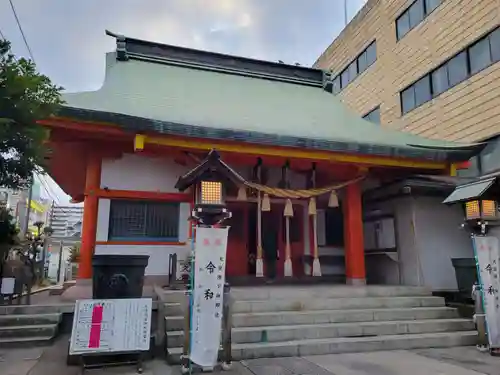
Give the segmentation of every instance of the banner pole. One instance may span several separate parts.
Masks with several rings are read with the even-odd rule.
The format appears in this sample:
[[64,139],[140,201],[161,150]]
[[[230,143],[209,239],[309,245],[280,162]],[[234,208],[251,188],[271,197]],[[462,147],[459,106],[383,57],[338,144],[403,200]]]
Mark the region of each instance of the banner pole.
[[[485,298],[484,291],[485,287],[481,275],[481,268],[479,263],[479,259],[477,250],[476,237],[478,237],[474,234],[471,234],[472,245],[475,259],[477,276],[477,280],[479,284],[479,293],[481,309],[483,311],[479,311],[481,316],[476,316],[476,322],[477,328],[479,335],[477,349],[482,349],[483,345],[487,345],[488,348],[490,343],[489,340],[488,324],[486,319]],[[486,333],[486,337],[481,337],[482,332]],[[479,327],[482,323],[484,327]]]
[[191,264],[190,271],[191,275],[190,279],[189,302],[189,357],[189,373],[192,374],[192,362],[190,359],[192,341],[193,313],[194,294],[195,262],[195,230],[196,226],[192,223],[193,229],[192,228],[191,245]]
[[191,223],[191,239],[190,243],[191,247],[191,252],[190,267],[188,289],[186,293],[188,301],[184,324],[184,335],[183,354],[181,358],[181,374],[192,374],[192,362],[190,358],[191,353],[193,318],[193,306],[194,286],[195,244],[195,224]]

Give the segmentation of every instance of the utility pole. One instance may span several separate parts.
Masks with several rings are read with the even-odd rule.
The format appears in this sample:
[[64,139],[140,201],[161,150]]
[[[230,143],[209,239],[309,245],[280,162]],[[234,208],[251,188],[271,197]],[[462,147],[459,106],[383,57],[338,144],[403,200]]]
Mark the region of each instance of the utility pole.
[[348,15],[347,4],[347,0],[344,0],[344,14],[345,28],[348,24]]
[[21,233],[23,238],[25,238],[28,232],[30,215],[31,209],[31,205],[33,194],[33,187],[34,181],[32,181],[29,188],[28,198],[26,208],[26,214]]

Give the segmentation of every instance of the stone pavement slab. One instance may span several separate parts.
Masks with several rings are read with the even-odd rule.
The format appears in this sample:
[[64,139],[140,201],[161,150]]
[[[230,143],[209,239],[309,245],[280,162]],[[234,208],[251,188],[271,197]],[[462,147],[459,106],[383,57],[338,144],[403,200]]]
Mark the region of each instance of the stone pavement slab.
[[[409,351],[391,351],[389,352],[382,352],[360,353],[332,355],[308,357],[308,360],[321,366],[336,375],[449,375],[479,375],[483,373],[459,366],[455,364],[419,355]],[[496,375],[500,374],[500,370],[498,366],[500,362],[498,362]]]
[[500,375],[500,357],[493,357],[488,353],[482,353],[473,347],[454,347],[443,349],[439,348],[431,349],[426,349],[412,350],[412,352],[425,357],[449,363],[484,374],[491,375]]
[[31,348],[27,349],[22,348],[18,349],[0,349],[0,375],[23,375],[28,374],[33,367],[37,364],[37,362],[41,357],[43,353],[43,349],[39,348]]
[[[360,353],[329,355],[306,357],[258,359],[235,362],[231,370],[217,373],[223,375],[482,375],[500,375],[500,358],[492,357],[486,353],[480,353],[473,347],[460,347],[456,348]],[[63,336],[51,346],[38,348],[0,349],[0,375],[80,375],[80,368],[66,365],[68,338]],[[181,375],[179,366],[170,367],[162,358],[144,363],[144,375]],[[108,368],[87,370],[85,375],[131,375],[136,374],[134,365]]]
[[328,370],[304,358],[298,357],[290,357],[288,358],[258,359],[241,361],[241,365],[248,370],[250,374],[261,375],[333,375]]
[[[163,360],[153,360],[145,363],[144,368],[143,375],[181,375],[180,366],[175,366],[171,367]],[[93,369],[85,371],[85,375],[133,375],[137,374],[134,366],[120,366],[118,367],[112,367],[101,369]],[[255,375],[245,368],[239,363],[235,363],[230,371],[214,372],[214,374],[229,375]],[[200,371],[193,371],[193,374],[199,374],[197,375],[205,374]],[[64,373],[59,375],[65,375]]]

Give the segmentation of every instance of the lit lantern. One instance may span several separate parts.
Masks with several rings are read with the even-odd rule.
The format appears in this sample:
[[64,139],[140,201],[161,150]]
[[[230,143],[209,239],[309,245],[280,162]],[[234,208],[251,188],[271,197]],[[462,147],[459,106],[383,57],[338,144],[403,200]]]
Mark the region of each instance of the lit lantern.
[[473,200],[465,202],[465,208],[466,220],[497,220],[499,219],[497,202],[492,200]]
[[213,149],[200,164],[184,175],[180,177],[176,184],[176,188],[183,192],[190,187],[194,189],[195,195],[194,208],[192,212],[192,218],[196,220],[199,224],[212,225],[219,223],[231,217],[230,211],[226,208],[225,195],[226,184],[231,183],[237,186],[242,186],[245,180],[221,160],[219,154]]
[[197,204],[208,205],[218,205],[222,206],[224,203],[223,185],[221,181],[206,181],[202,180],[199,185],[199,190],[197,200]]
[[500,195],[499,185],[496,176],[490,176],[486,177],[481,177],[473,181],[456,186],[454,190],[442,203],[451,204],[461,203],[464,205],[465,219],[464,227],[468,227],[473,234],[482,235],[486,235],[490,226],[496,226],[500,224],[500,218],[497,200]]

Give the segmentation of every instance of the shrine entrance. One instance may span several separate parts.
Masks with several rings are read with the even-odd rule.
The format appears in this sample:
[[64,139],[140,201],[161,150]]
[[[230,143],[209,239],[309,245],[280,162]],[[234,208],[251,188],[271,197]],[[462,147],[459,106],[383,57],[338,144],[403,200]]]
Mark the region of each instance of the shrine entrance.
[[[228,208],[232,213],[232,217],[224,223],[230,227],[228,239],[227,258],[227,276],[241,278],[239,277],[251,278],[256,276],[257,241],[257,202],[228,202]],[[269,251],[276,250],[276,278],[284,278],[284,269],[286,238],[286,221],[283,215],[284,204],[273,203],[271,211],[262,212],[262,228],[263,244],[265,236],[277,236],[272,242],[276,243],[277,248]],[[304,276],[304,216],[303,206],[294,207],[294,216],[290,221],[290,244],[294,276]],[[267,277],[268,271],[264,265],[265,274]],[[266,256],[264,255],[264,264],[266,263]]]

